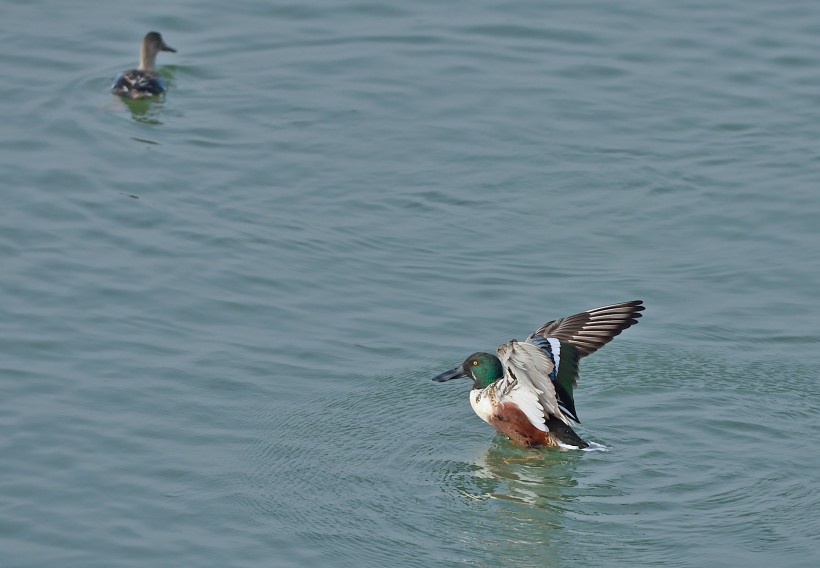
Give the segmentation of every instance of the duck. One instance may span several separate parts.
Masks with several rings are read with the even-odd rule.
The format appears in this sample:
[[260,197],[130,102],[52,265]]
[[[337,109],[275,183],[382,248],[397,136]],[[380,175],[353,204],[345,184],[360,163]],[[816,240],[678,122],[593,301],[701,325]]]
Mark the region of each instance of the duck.
[[151,31],[143,38],[139,68],[127,70],[118,75],[111,89],[113,94],[130,99],[142,99],[155,96],[166,91],[166,81],[157,72],[155,68],[157,54],[162,51],[171,52],[177,51],[166,44],[159,32]]
[[645,308],[641,299],[599,307],[546,323],[523,341],[513,340],[499,346],[496,353],[477,352],[467,357],[461,365],[436,376],[433,381],[444,382],[459,378],[466,378],[474,381],[469,396],[471,407],[478,416],[515,445],[529,448],[548,447],[561,447],[569,449],[584,449],[590,446],[572,428],[572,423],[580,424],[574,401],[574,388],[577,384],[580,360],[598,350],[623,331],[637,323]]

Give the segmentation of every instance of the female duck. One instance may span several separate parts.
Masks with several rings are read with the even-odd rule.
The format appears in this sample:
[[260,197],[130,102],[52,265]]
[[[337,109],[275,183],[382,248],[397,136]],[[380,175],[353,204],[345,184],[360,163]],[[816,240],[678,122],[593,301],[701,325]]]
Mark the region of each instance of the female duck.
[[177,52],[165,43],[159,32],[149,32],[145,37],[142,44],[140,63],[139,68],[125,71],[117,77],[112,87],[112,93],[125,98],[140,99],[151,97],[166,92],[166,82],[157,72],[155,68],[156,56],[161,51]]

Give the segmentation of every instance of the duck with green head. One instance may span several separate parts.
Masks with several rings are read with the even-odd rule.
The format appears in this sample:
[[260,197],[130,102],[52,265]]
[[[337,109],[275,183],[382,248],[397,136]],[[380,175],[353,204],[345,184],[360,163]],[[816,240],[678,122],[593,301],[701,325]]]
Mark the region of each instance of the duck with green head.
[[644,308],[642,301],[638,300],[601,307],[549,322],[537,330],[522,342],[514,340],[500,346],[495,354],[480,352],[470,355],[460,366],[436,376],[433,380],[439,382],[464,377],[474,381],[470,396],[471,406],[478,416],[515,444],[528,447],[559,446],[585,448],[589,445],[577,435],[571,427],[571,421],[580,423],[573,398],[573,388],[577,385],[579,360],[596,351],[626,329],[637,323]]

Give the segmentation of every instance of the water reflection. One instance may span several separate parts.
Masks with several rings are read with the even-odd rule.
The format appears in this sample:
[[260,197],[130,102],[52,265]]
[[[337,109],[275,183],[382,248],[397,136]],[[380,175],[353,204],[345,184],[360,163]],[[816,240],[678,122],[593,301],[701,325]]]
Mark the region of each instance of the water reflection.
[[[483,531],[480,540],[473,545],[480,549],[482,555],[493,558],[504,558],[512,565],[549,567],[562,565],[560,547],[573,540],[573,534],[567,527],[567,522],[576,508],[578,498],[576,477],[578,461],[584,458],[583,452],[546,449],[536,451],[515,447],[506,439],[499,437],[467,466],[463,464],[454,480],[461,497],[468,499],[467,518],[474,514],[477,522],[490,522],[491,531]],[[465,542],[472,542],[472,535],[468,530],[463,536]]]
[[577,481],[573,478],[574,465],[582,457],[579,451],[564,451],[552,449],[530,450],[514,446],[501,437],[495,439],[491,445],[476,462],[471,487],[466,489],[466,494],[472,498],[496,499],[555,509],[557,504],[575,499],[566,493],[566,489],[577,486]]
[[[163,124],[160,119],[164,105],[164,95],[159,95],[158,97],[151,99],[136,100],[122,99],[122,101],[129,109],[134,120],[141,123],[159,125]],[[147,140],[141,140],[139,141],[154,143]]]

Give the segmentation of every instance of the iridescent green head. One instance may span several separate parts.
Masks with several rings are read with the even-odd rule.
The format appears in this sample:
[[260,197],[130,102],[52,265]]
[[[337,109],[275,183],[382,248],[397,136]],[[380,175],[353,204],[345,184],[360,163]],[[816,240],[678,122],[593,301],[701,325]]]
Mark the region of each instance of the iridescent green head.
[[500,361],[496,355],[482,352],[478,352],[469,356],[460,366],[445,372],[433,378],[434,381],[443,382],[453,379],[463,377],[473,379],[473,389],[482,389],[489,386],[499,379],[503,377],[503,368]]

